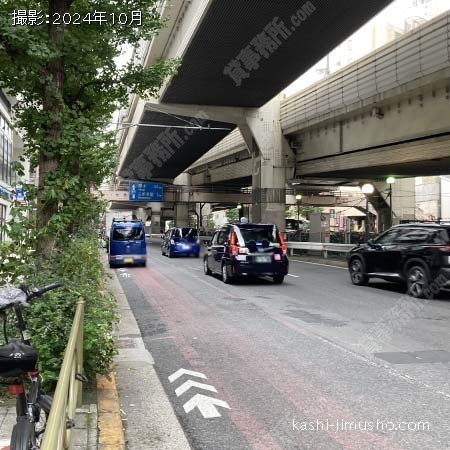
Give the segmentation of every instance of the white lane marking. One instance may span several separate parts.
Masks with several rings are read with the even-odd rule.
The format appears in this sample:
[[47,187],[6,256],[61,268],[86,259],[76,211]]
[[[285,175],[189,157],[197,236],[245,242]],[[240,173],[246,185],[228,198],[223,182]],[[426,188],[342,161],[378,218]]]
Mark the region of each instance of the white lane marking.
[[187,375],[196,377],[204,379],[207,379],[206,375],[202,373],[188,370],[181,368],[174,373],[168,377],[170,383],[172,383],[176,380],[182,376],[186,374]]
[[327,264],[318,263],[302,261],[298,260],[290,259],[289,262],[294,262],[304,264],[316,265],[320,266],[336,268],[345,270],[349,270],[345,267],[338,266]]
[[300,276],[291,274],[287,274],[288,276],[296,278],[300,278]]
[[218,392],[214,386],[202,383],[197,382],[192,380],[188,380],[180,386],[174,391],[178,398],[180,396],[186,392],[191,388],[194,387],[213,392],[218,393]]
[[125,278],[129,278],[132,276],[128,273],[124,272],[120,274],[121,277]]
[[215,398],[209,397],[201,394],[197,394],[182,406],[187,414],[193,410],[193,409],[198,408],[204,418],[212,418],[221,417],[221,415],[215,406],[219,406],[227,409],[231,409],[228,404],[224,401]]

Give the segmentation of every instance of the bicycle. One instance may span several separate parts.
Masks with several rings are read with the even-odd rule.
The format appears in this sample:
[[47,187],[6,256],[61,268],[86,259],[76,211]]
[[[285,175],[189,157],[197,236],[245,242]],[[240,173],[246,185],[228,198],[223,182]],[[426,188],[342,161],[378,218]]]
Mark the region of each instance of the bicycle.
[[[11,437],[10,450],[38,450],[45,430],[46,421],[49,414],[52,402],[52,397],[46,394],[41,388],[42,379],[37,368],[38,352],[31,346],[29,334],[22,313],[22,307],[47,292],[62,286],[58,281],[42,288],[30,291],[27,286],[23,284],[18,287],[12,287],[0,288],[0,316],[3,321],[3,330],[5,345],[0,348],[0,378],[13,378],[8,384],[9,392],[16,397],[16,409],[17,421],[13,428]],[[7,317],[5,312],[9,309],[13,309],[17,319],[16,325],[21,335],[22,341],[8,341],[6,321]],[[29,377],[29,390],[25,391],[25,376]]]

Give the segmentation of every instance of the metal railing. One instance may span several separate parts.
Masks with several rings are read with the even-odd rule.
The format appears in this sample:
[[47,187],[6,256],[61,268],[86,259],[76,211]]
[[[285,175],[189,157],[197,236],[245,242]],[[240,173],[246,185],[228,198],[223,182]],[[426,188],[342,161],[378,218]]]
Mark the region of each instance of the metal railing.
[[82,387],[80,377],[83,371],[83,336],[84,306],[85,302],[80,300],[77,303],[76,311],[58,380],[41,448],[41,450],[63,450],[71,448],[71,444],[73,423],[76,407],[81,405]]

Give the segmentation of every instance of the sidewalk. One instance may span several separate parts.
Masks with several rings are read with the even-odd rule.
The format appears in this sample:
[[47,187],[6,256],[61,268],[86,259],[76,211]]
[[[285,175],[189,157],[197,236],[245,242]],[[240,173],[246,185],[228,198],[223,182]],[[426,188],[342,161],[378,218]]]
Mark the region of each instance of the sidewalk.
[[[108,290],[113,293],[117,300],[120,319],[117,331],[119,353],[114,362],[114,372],[119,396],[120,408],[125,435],[126,450],[191,450],[190,446],[181,427],[155,370],[152,356],[146,349],[138,326],[125,294],[119,282],[115,271],[106,268],[106,272],[110,277],[107,284]],[[99,424],[102,420],[102,412],[100,406],[100,392],[99,397]],[[100,424],[100,435],[102,433]]]
[[347,263],[346,258],[324,258],[320,256],[300,255],[295,255],[293,256],[289,256],[289,260],[294,261],[312,263],[326,265],[335,266],[344,268],[348,267]]

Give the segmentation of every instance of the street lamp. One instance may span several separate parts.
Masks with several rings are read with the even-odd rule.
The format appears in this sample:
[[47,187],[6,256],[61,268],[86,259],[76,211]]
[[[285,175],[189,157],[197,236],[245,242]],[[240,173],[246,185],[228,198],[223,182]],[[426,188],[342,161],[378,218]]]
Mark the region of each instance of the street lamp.
[[296,196],[297,206],[297,231],[300,231],[300,227],[299,223],[300,217],[300,202],[302,198],[302,196],[301,194],[297,194]]
[[395,184],[396,180],[395,177],[391,176],[386,179],[386,182],[389,186],[389,198],[390,218],[390,227],[392,227],[393,223],[393,218],[392,199],[392,185]]
[[365,238],[366,242],[368,241],[370,236],[369,231],[369,195],[373,194],[373,193],[375,189],[373,185],[369,183],[367,183],[363,185],[361,189],[364,194],[365,194],[366,198],[366,219],[365,234]]

